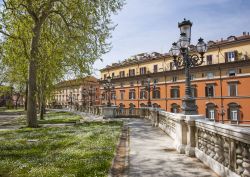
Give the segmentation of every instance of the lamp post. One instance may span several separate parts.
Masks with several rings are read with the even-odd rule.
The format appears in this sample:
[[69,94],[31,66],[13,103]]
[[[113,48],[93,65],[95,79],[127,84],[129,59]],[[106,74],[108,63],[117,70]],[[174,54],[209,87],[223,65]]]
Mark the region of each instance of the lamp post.
[[86,106],[86,101],[87,91],[84,87],[82,90],[82,104],[85,110]]
[[93,101],[92,96],[95,94],[93,86],[91,85],[89,89],[90,102],[90,106],[93,106]]
[[151,79],[148,75],[147,82],[147,87],[146,85],[145,90],[149,91],[148,92],[148,104],[147,102],[148,107],[151,107],[151,97],[150,99],[151,95],[150,94],[151,90],[150,83]]
[[111,82],[111,78],[112,77],[108,76],[106,82],[104,84],[104,89],[107,94],[108,92],[108,101],[107,106],[110,107],[111,107],[111,91],[115,90],[114,89],[114,86]]
[[70,109],[72,109],[73,101],[73,93],[71,91],[69,97]]
[[220,109],[219,114],[221,115],[222,121],[221,119],[222,123],[223,124],[224,124],[224,120],[225,110],[223,104],[221,107],[221,111]]
[[190,72],[190,68],[193,67],[198,66],[202,64],[204,59],[204,55],[207,50],[207,46],[205,42],[204,42],[202,38],[199,39],[197,44],[196,47],[196,51],[200,54],[194,54],[190,55],[189,52],[190,48],[191,36],[191,31],[192,23],[188,20],[184,19],[184,21],[180,23],[178,23],[178,27],[180,28],[180,38],[177,43],[173,43],[172,47],[169,52],[169,53],[173,58],[174,63],[177,69],[178,68],[184,68],[185,70],[185,95],[182,102],[182,112],[186,115],[192,115],[197,114],[197,106],[195,100],[192,96],[191,89]]

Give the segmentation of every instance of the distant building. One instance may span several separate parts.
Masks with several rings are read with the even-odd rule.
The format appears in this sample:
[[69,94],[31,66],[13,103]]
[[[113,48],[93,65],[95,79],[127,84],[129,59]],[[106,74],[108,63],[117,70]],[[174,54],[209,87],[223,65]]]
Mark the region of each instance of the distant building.
[[[203,65],[191,69],[192,91],[193,97],[195,97],[198,108],[198,113],[204,115],[212,120],[222,121],[222,118],[228,122],[250,123],[250,73],[250,34],[244,32],[242,36],[229,36],[226,40],[212,41],[207,42],[209,47],[204,59]],[[148,98],[148,92],[144,89],[147,85],[147,77],[151,78],[150,84],[152,88],[150,93],[150,97],[153,107],[157,107],[170,112],[181,112],[182,99],[185,93],[185,80],[184,69],[176,69],[173,62],[173,58],[168,53],[162,54],[154,52],[150,54],[146,53],[137,55],[118,63],[114,63],[111,65],[101,69],[101,74],[100,87],[102,96],[104,100],[103,103],[107,104],[108,97],[111,95],[112,103],[121,108],[128,108],[133,109],[147,106]],[[108,76],[112,77],[112,82],[115,86],[113,93],[109,95],[104,90],[103,85]],[[191,47],[190,51],[195,52]]]
[[97,79],[91,76],[88,76],[84,78],[65,81],[59,83],[55,86],[55,90],[52,97],[52,106],[60,108],[71,108],[69,107],[79,108],[80,106],[87,107],[100,104],[100,96],[99,98],[100,93],[99,88],[99,84]]
[[13,87],[1,85],[0,88],[0,107],[6,107],[10,108],[24,106],[25,98],[23,93],[17,92],[14,91]]

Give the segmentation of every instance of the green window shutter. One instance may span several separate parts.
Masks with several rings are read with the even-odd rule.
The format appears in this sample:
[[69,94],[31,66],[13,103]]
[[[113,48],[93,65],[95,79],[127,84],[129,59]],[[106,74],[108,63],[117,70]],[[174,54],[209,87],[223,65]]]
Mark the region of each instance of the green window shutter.
[[238,51],[236,50],[234,51],[235,57],[235,61],[239,60],[238,59]]
[[229,53],[225,52],[224,57],[225,55],[225,63],[228,63],[228,55],[227,54]]
[[205,87],[205,96],[208,97],[208,87]]

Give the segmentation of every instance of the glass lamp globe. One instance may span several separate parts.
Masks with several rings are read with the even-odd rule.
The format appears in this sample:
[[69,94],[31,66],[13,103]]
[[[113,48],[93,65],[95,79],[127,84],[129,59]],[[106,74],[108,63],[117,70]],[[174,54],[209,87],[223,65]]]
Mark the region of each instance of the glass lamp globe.
[[177,47],[177,43],[174,42],[172,45],[171,50],[170,48],[169,54],[174,57],[176,57],[180,54],[180,50],[178,46]]
[[181,33],[180,36],[180,42],[179,40],[180,44],[179,43],[180,47],[181,48],[185,48],[185,49],[189,47],[190,43],[190,41],[186,34],[187,33]]
[[180,33],[185,33],[188,39],[189,39],[189,43],[191,39],[191,32],[192,22],[188,20],[187,21],[184,17],[184,19],[185,20],[180,23],[178,23],[178,27],[180,28]]
[[203,39],[201,37],[198,41],[197,46],[196,44],[196,49],[198,53],[203,54],[206,52],[207,52],[207,46]]

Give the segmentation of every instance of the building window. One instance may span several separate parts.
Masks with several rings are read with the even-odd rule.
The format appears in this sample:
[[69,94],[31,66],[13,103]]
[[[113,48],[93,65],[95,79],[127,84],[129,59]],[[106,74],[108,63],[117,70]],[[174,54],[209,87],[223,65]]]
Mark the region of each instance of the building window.
[[141,67],[140,70],[140,75],[146,74],[146,67]]
[[116,92],[111,92],[111,100],[115,100],[116,98]]
[[129,99],[136,99],[135,90],[130,90],[129,93]]
[[236,76],[236,69],[229,69],[228,73],[230,77],[231,76]]
[[192,97],[197,97],[197,88],[194,86],[192,86],[191,89],[191,93]]
[[172,78],[172,82],[176,82],[178,80],[177,76],[173,76]]
[[124,100],[124,97],[125,91],[120,91],[120,99],[123,100]]
[[140,106],[141,108],[146,107],[148,106],[144,103],[141,103]]
[[129,69],[129,76],[135,76],[135,69]]
[[130,83],[131,88],[132,87],[134,86],[134,82],[132,80]]
[[119,107],[118,109],[120,114],[124,113],[124,111],[125,105],[121,103],[120,102]]
[[155,102],[152,106],[154,107],[152,108],[161,108],[159,107],[161,106],[156,103]]
[[132,103],[130,103],[129,106],[129,114],[134,114],[135,109],[135,105]]
[[212,103],[208,103],[206,106],[206,117],[212,120],[214,120],[216,117],[216,105]]
[[190,80],[194,80],[195,76],[196,75],[192,74],[190,76]]
[[210,79],[214,78],[214,73],[212,72],[207,72],[207,78]]
[[173,63],[175,62],[170,62],[170,70],[176,70],[177,69],[175,64]]
[[205,93],[206,97],[214,97],[215,93],[214,95],[214,84],[208,84],[205,88]]
[[228,106],[228,118],[232,121],[238,121],[239,119],[239,113],[240,113],[239,109],[239,105],[236,103],[229,103]]
[[179,113],[180,111],[180,106],[178,104],[174,103],[172,104],[171,105],[171,112],[174,113]]
[[107,76],[108,75],[104,74],[104,80],[106,80]]
[[212,63],[212,55],[207,55],[206,57],[207,65],[211,65]]
[[147,91],[143,90],[141,90],[140,93],[140,99],[147,99]]
[[158,71],[158,65],[154,65],[153,68],[154,73],[157,73]]
[[180,97],[179,88],[171,88],[171,98],[179,98]]
[[228,95],[231,96],[237,96],[238,95],[237,92],[237,83],[229,83],[228,86]]
[[156,88],[153,90],[152,97],[154,99],[159,99],[160,97],[160,88]]
[[227,52],[226,56],[228,61],[228,62],[232,62],[235,61],[235,52]]
[[119,75],[121,76],[119,77],[125,77],[125,71],[120,71]]
[[115,73],[113,71],[112,76],[113,79],[115,77]]

